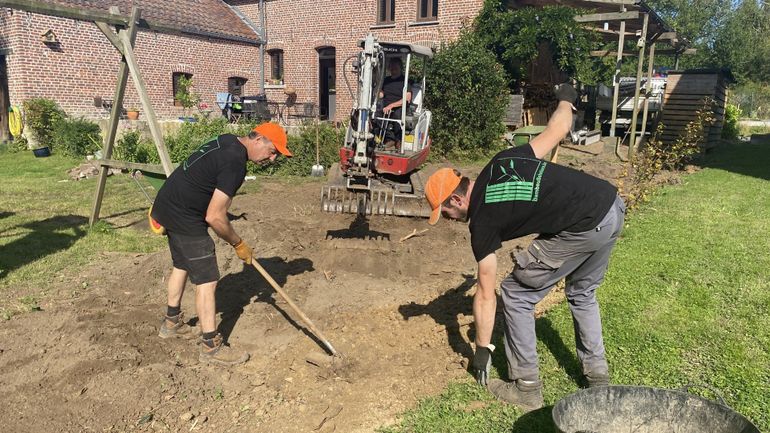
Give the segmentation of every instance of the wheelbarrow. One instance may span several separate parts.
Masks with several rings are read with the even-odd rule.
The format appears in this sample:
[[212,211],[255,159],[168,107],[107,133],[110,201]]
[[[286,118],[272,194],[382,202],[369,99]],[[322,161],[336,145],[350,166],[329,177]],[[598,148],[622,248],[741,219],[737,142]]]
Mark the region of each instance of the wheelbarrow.
[[718,396],[720,403],[688,393],[692,386],[706,387],[702,385],[689,385],[678,390],[674,390],[637,386],[613,386],[583,389],[559,401],[553,409],[552,416],[557,429],[563,433],[754,433],[760,433],[759,429],[743,416],[727,406],[722,398]]

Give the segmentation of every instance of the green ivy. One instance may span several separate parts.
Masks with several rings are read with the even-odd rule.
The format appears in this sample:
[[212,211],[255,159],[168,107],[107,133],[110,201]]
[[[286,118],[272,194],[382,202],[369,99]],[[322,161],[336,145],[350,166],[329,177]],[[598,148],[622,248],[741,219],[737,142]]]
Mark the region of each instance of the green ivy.
[[543,41],[550,46],[555,66],[580,82],[587,84],[594,84],[608,81],[612,71],[612,65],[601,59],[590,57],[589,52],[599,43],[599,35],[584,28],[573,19],[581,11],[573,8],[561,6],[549,6],[538,8],[509,9],[502,0],[487,0],[475,22],[475,30],[483,44],[495,53],[512,78],[517,80],[531,78],[527,76],[527,66],[539,55],[538,48]]

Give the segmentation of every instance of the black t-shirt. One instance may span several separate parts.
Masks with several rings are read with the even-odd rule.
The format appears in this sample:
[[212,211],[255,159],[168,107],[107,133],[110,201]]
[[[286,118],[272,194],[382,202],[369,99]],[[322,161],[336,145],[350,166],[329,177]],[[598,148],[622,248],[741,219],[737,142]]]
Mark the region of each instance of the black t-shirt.
[[501,242],[535,233],[542,234],[555,234],[563,231],[580,232],[595,228],[606,214],[615,200],[617,189],[606,181],[573,169],[537,159],[530,145],[500,151],[482,171],[474,183],[469,208],[471,242],[474,255],[478,262],[501,247]]
[[[402,75],[396,78],[389,76],[384,79],[381,91],[383,94],[382,102],[383,100],[383,107],[402,99],[404,83],[404,76]],[[412,91],[409,87],[406,91]]]
[[205,143],[174,170],[158,193],[153,206],[152,216],[169,231],[186,235],[206,235],[208,227],[204,217],[215,189],[219,189],[232,198],[242,184],[246,173],[247,151],[234,134],[224,134]]

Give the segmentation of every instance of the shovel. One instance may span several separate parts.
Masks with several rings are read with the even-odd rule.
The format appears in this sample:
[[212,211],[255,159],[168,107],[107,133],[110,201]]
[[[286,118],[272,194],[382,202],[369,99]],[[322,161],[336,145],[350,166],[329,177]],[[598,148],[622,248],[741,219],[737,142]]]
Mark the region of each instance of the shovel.
[[316,144],[316,164],[312,166],[311,172],[311,176],[316,177],[324,177],[324,166],[320,164],[320,158],[319,135],[319,131],[318,120],[317,116],[315,120]]
[[265,269],[254,260],[252,260],[252,265],[265,279],[273,288],[289,305],[300,317],[310,329],[329,351],[334,357],[340,357],[340,355],[322,333],[317,329],[313,323],[287,295]]

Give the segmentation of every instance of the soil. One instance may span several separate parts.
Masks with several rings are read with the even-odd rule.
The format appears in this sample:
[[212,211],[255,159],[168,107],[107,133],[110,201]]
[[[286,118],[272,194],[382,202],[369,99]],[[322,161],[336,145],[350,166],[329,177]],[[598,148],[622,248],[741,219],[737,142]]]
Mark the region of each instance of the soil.
[[[473,334],[471,302],[475,281],[475,267],[466,224],[444,220],[423,234],[400,243],[399,238],[428,226],[423,219],[380,217],[359,220],[353,215],[321,214],[318,204],[320,183],[288,184],[284,181],[265,182],[257,193],[236,196],[230,213],[243,217],[233,222],[237,231],[254,245],[259,261],[345,357],[325,364],[321,346],[304,324],[253,268],[243,266],[224,242],[217,241],[218,259],[222,278],[216,294],[221,331],[233,348],[250,352],[251,360],[240,367],[224,368],[198,364],[196,340],[159,340],[157,332],[165,302],[165,280],[170,270],[170,256],[166,250],[151,254],[106,253],[78,272],[53,278],[41,311],[15,316],[0,329],[0,417],[5,432],[209,431],[226,432],[366,432],[397,421],[398,415],[424,397],[440,392],[450,380],[470,379],[466,370]],[[614,181],[623,173],[623,165],[601,144],[577,149],[562,149],[559,162]],[[510,252],[527,245],[530,238],[506,242],[499,256],[501,277],[513,267]],[[557,289],[537,307],[539,314],[561,301],[564,295]],[[193,287],[189,285],[182,306],[190,319],[194,315]],[[124,216],[110,222],[124,226]]]

